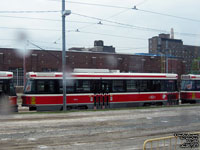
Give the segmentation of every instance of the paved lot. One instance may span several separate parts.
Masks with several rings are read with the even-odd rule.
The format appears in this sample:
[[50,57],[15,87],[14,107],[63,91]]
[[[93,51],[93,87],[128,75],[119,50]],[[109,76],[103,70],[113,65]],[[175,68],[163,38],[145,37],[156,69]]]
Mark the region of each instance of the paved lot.
[[0,149],[51,149],[84,150],[88,149],[95,150],[109,149],[110,150],[136,150],[142,149],[143,142],[147,139],[152,138],[173,135],[173,133],[177,132],[200,131],[200,106],[192,106],[188,107],[172,107],[144,109],[115,110],[113,111],[85,111],[65,113],[51,113],[21,114],[2,116],[0,118]]

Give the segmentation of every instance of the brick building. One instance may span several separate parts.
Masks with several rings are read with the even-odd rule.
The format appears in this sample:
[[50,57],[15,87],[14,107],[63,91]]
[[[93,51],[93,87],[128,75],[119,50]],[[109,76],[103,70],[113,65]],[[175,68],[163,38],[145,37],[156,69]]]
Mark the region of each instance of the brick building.
[[174,56],[178,58],[182,59],[182,62],[185,63],[186,69],[186,73],[190,73],[192,68],[192,64],[193,60],[199,57],[200,57],[200,47],[198,46],[196,46],[184,45],[182,40],[180,39],[174,39],[174,38],[172,35],[170,38],[170,34],[160,34],[157,36],[153,37],[149,39],[149,53],[154,54],[158,54],[163,55],[167,57],[170,56]]
[[[75,68],[82,68],[101,69],[105,69],[120,70],[120,72],[136,72],[155,73],[166,72],[166,61],[163,57],[155,55],[148,55],[142,54],[138,55],[128,54],[121,54],[117,53],[105,52],[77,51],[66,51],[66,67],[70,72]],[[30,54],[24,59],[17,54],[15,49],[0,48],[0,70],[5,71],[10,71],[14,72],[15,81],[15,85],[23,85],[23,72],[25,67],[25,72],[31,72],[29,71],[39,72],[58,71],[62,71],[62,51],[44,50],[32,50]],[[184,73],[184,65],[180,59],[176,58],[168,58],[168,73],[178,73],[179,75]]]

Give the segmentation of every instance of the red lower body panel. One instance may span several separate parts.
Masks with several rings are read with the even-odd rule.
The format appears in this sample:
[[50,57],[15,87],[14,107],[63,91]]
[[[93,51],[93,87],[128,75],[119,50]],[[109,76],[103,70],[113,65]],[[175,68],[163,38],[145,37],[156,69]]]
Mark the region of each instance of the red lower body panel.
[[[179,95],[178,92],[170,93],[162,92],[164,93],[159,92],[161,93],[113,93],[104,95],[102,94],[95,95],[93,94],[68,94],[67,97],[67,105],[93,105],[99,102],[100,100],[106,103],[106,102],[110,101],[108,102],[112,104],[117,103],[142,103],[161,102],[167,102],[169,98],[169,94],[173,96],[173,99],[177,100],[179,99]],[[60,93],[60,95],[51,94],[53,95],[45,95],[39,94],[37,95],[23,95],[22,98],[22,105],[25,106],[36,106],[55,105],[62,105],[63,103],[63,97]]]

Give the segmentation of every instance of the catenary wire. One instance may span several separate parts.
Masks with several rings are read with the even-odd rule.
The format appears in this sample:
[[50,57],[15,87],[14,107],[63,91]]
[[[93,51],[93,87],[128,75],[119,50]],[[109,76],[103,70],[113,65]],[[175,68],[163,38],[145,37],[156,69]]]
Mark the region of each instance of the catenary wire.
[[[133,26],[133,25],[119,23],[119,22],[110,21],[106,19],[102,19],[93,17],[90,17],[88,16],[75,13],[73,14],[78,15],[80,16],[89,18],[98,20],[102,20],[107,22],[119,24],[124,26],[133,27]],[[141,30],[150,30],[158,32],[162,32],[167,33],[168,31],[161,30],[157,29],[148,28],[139,26],[134,26],[134,27]],[[176,32],[176,34],[187,36],[200,36],[196,34],[184,33],[180,33]],[[23,17],[14,17],[16,18],[22,18],[37,19],[53,21],[57,21],[59,20],[47,19],[37,18]],[[4,17],[13,17],[15,16],[1,16]],[[15,11],[8,11],[11,12],[17,12]],[[21,12],[27,12],[25,11],[18,11]],[[36,12],[34,11],[27,11],[30,12]],[[79,22],[77,21],[70,21],[73,22]],[[194,21],[194,20],[195,19],[189,19],[192,20]],[[200,21],[200,20],[195,20],[195,21]],[[48,12],[46,11],[42,11],[43,12]],[[57,11],[52,11],[55,12],[59,12]],[[142,10],[140,11],[144,11],[146,10]],[[85,22],[81,22],[79,23],[83,23]],[[96,23],[92,23],[90,24],[94,24]],[[42,12],[40,11],[38,11],[38,12]],[[140,9],[135,9],[138,10]],[[161,13],[156,13],[159,14]],[[149,10],[148,12],[150,12]],[[154,11],[153,13],[155,13]],[[171,14],[170,16],[172,16]],[[181,18],[183,18],[182,16]],[[48,28],[47,30],[49,30]]]
[[[100,21],[103,21],[111,23],[116,24],[123,26],[129,27],[134,29],[146,31],[153,31],[158,32],[169,33],[168,31],[164,30],[157,29],[153,28],[143,27],[134,25],[128,24],[123,23],[109,20],[105,19],[103,19],[95,17],[85,15],[77,13],[72,13],[75,15],[76,15],[88,18],[93,19]],[[174,32],[177,34],[187,36],[200,36],[200,34],[186,33]]]
[[[155,14],[164,16],[171,17],[179,19],[182,19],[190,21],[200,22],[200,20],[196,19],[194,19],[178,16],[169,14],[157,12],[148,10],[140,9],[136,7],[140,5],[141,5],[148,0],[144,0],[143,2],[136,4],[132,8],[128,7],[116,6],[112,5],[108,5],[93,3],[80,2],[76,1],[77,2],[71,1],[66,0],[67,3],[72,3],[84,5],[89,5],[94,6],[105,7],[125,9],[129,9],[138,10],[143,12]],[[60,1],[58,0],[49,0],[52,1]]]
[[53,13],[62,12],[60,11],[54,10],[56,11],[0,11],[0,13],[15,13],[13,14],[20,13]]

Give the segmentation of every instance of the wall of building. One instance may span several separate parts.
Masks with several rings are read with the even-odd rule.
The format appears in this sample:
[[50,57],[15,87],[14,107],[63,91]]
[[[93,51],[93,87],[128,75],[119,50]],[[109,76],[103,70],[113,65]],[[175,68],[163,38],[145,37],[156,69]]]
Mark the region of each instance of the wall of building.
[[[84,68],[99,69],[103,69],[120,70],[120,72],[134,72],[155,73],[166,72],[166,59],[158,56],[153,56],[133,55],[113,53],[88,52],[73,51],[67,51],[66,56],[66,67],[68,71],[73,71],[74,68]],[[25,72],[29,72],[32,71],[37,72],[58,71],[58,72],[62,71],[62,51],[40,50],[32,50],[29,56],[25,56]],[[17,73],[23,75],[24,68],[23,63],[24,65],[23,57],[17,55],[16,51],[13,49],[4,49],[0,48],[0,57],[2,58],[0,64],[0,70],[5,71],[13,71],[15,74],[15,80],[19,79],[23,80],[23,76],[22,78],[16,77]],[[168,69],[169,73],[174,73],[183,74],[184,72],[182,65],[182,61],[179,59],[172,59],[168,58]],[[15,84],[23,84],[23,81],[15,81]]]
[[149,53],[156,54],[160,54],[173,56],[178,58],[182,59],[182,62],[185,63],[186,66],[185,67],[186,73],[190,73],[191,72],[192,64],[193,60],[199,57],[200,57],[200,47],[198,46],[192,46],[184,45],[182,40],[178,39],[171,39],[169,35],[170,34],[160,34],[157,36],[153,37],[149,39]]

